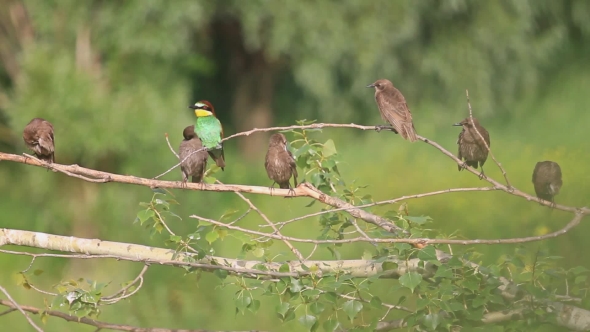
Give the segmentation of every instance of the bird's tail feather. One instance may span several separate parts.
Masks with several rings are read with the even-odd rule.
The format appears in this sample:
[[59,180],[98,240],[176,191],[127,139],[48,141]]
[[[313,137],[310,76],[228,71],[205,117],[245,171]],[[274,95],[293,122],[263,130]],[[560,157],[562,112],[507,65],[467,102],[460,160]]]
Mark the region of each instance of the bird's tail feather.
[[402,124],[402,129],[400,132],[403,138],[411,142],[417,141],[418,140],[416,132],[413,123],[406,123]]

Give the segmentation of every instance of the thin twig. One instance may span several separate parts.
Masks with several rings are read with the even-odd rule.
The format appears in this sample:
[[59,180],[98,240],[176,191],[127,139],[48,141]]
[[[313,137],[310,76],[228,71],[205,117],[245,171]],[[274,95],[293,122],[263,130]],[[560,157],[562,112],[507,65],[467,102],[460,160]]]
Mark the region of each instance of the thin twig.
[[176,152],[171,145],[169,139],[168,133],[165,133],[165,137],[167,144],[171,151],[176,157],[178,159],[180,159],[179,155]]
[[[148,332],[152,331],[165,332],[212,332],[214,331],[200,329],[194,330],[183,329],[181,330],[177,329],[155,328],[145,328],[134,326],[109,323],[91,319],[86,317],[80,317],[53,310],[47,310],[29,306],[25,306],[15,307],[15,305],[9,301],[4,300],[0,300],[0,305],[2,305],[11,308],[17,308],[23,311],[29,312],[33,314],[42,314],[63,319],[69,322],[78,323],[93,326],[98,328],[97,331],[103,329],[134,332]],[[42,331],[40,328],[38,331]],[[240,331],[232,331],[236,332]]]
[[[269,226],[273,228],[275,234],[280,237],[285,244],[293,253],[300,261],[304,261],[304,258],[297,248],[296,248],[288,241],[284,237],[277,228],[264,213],[257,208],[252,202],[239,192],[234,193],[239,196],[242,200],[248,204],[251,209],[257,212],[260,216]],[[222,184],[219,180],[216,180],[217,183]]]
[[[420,194],[408,195],[393,199],[385,200],[376,202],[352,206],[357,209],[365,208],[382,205],[387,205],[397,203],[406,200],[410,199],[414,199],[443,194],[454,192],[486,191],[498,190],[498,188],[490,187],[475,187],[471,188],[453,188]],[[314,213],[308,214],[304,216],[294,218],[275,224],[282,228],[285,225],[297,221],[329,213],[348,210],[352,208],[338,208],[328,209]],[[264,225],[260,225],[260,227],[267,227]]]
[[506,184],[509,189],[513,188],[508,179],[507,174],[507,173],[500,163],[497,161],[489,146],[473,122],[473,118],[472,109],[468,92],[467,88],[466,91],[466,95],[469,112],[470,121],[472,125],[476,132],[483,142],[487,150],[493,161],[494,161],[501,171],[503,175],[506,182]]
[[1,286],[0,287],[0,291],[5,294],[5,295],[8,299],[8,301],[2,300],[0,300],[0,304],[8,303],[10,305],[5,305],[14,308],[15,308],[23,314],[23,315],[32,327],[39,332],[43,332],[43,330],[38,326],[32,320],[29,316],[23,309],[10,295],[6,290],[6,289]]
[[[136,278],[127,285],[115,293],[109,296],[105,297],[102,298],[101,301],[113,301],[114,304],[124,298],[128,297],[137,291],[141,286],[143,282],[143,277],[144,275],[147,271],[150,265],[146,264],[144,266]],[[128,289],[135,285],[139,280],[140,284],[132,294],[129,294],[129,296],[125,296],[126,293]]]
[[467,240],[445,239],[415,238],[371,238],[359,237],[347,239],[333,240],[317,240],[275,235],[274,233],[266,233],[226,224],[215,220],[194,215],[189,218],[193,218],[233,230],[253,235],[265,237],[280,240],[286,239],[293,242],[317,244],[338,244],[360,242],[391,243],[404,243],[424,245],[433,244],[450,244],[471,245],[509,244],[533,242],[557,237],[566,233],[573,228],[578,225],[585,215],[581,213],[577,213],[573,219],[564,227],[556,231],[544,235],[518,238],[496,239],[477,239]]

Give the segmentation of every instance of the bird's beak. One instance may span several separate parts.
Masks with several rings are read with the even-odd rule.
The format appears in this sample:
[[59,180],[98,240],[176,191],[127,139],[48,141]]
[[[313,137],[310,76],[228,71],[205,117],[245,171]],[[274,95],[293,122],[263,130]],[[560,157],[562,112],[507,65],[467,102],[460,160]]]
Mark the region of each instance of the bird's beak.
[[197,107],[193,105],[189,105],[188,108],[191,109],[197,109]]
[[213,113],[209,111],[201,109],[195,109],[195,115],[198,117],[204,117],[213,115]]
[[365,87],[369,88],[374,88],[375,86],[374,82],[373,84],[370,84]]
[[451,126],[462,126],[462,124],[460,123],[456,123]]

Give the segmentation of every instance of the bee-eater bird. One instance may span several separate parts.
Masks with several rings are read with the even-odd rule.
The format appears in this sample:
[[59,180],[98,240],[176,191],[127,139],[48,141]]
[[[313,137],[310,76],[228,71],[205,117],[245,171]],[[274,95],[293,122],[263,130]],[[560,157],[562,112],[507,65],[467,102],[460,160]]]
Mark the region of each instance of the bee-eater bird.
[[285,136],[280,133],[275,133],[270,138],[268,149],[266,156],[265,165],[266,171],[269,178],[274,181],[273,184],[278,182],[280,189],[291,189],[290,179],[293,175],[294,181],[294,187],[297,187],[297,173],[295,160],[291,152],[287,148],[287,141]]
[[225,165],[224,156],[223,143],[221,143],[223,136],[223,130],[220,121],[216,118],[214,108],[210,102],[204,100],[198,102],[188,108],[194,109],[197,119],[194,128],[196,134],[201,140],[203,145],[208,149],[208,153],[215,162],[217,166],[224,170]]
[[179,149],[179,158],[181,163],[182,180],[184,184],[188,181],[188,177],[191,176],[192,183],[201,183],[206,169],[208,156],[206,149],[204,149],[201,141],[194,131],[194,126],[192,125],[184,128],[183,135],[184,139],[181,143]]
[[27,147],[35,153],[36,157],[49,163],[54,163],[54,134],[53,127],[51,123],[41,118],[33,118],[26,126],[23,133],[23,139]]
[[563,183],[562,180],[562,175],[560,167],[556,162],[550,161],[543,161],[541,162],[537,162],[533,173],[532,180],[537,197],[554,203],[554,196],[558,194]]
[[367,86],[369,88],[375,88],[375,97],[382,119],[390,124],[401,137],[412,142],[418,140],[416,132],[412,120],[412,116],[405,99],[401,92],[387,79],[381,79]]
[[[455,126],[461,126],[464,128],[460,133],[457,141],[458,147],[458,159],[465,160],[464,165],[458,165],[459,172],[467,165],[477,169],[479,164],[481,168],[480,179],[484,177],[483,165],[487,159],[489,151],[488,148],[491,146],[489,133],[485,128],[481,126],[476,118],[469,118],[469,117],[460,122],[452,125]],[[472,125],[471,119],[474,121]],[[487,143],[487,149],[485,143]]]

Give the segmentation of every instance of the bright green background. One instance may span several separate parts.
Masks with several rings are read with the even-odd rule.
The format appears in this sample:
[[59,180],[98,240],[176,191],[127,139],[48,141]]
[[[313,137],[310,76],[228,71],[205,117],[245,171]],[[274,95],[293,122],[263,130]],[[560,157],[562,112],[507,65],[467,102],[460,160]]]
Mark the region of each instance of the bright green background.
[[[132,0],[128,1],[30,0],[1,0],[0,23],[5,27],[0,43],[17,64],[18,74],[9,73],[6,61],[0,71],[1,149],[13,153],[25,152],[21,137],[23,126],[36,115],[54,123],[58,162],[153,178],[176,163],[163,138],[167,132],[174,147],[180,143],[182,129],[195,120],[186,106],[202,98],[212,101],[228,135],[257,126],[294,124],[295,119],[316,119],[320,122],[381,124],[372,91],[363,87],[379,78],[389,78],[406,96],[419,134],[436,141],[454,152],[459,129],[450,125],[466,117],[465,88],[469,89],[475,114],[490,133],[494,153],[517,188],[532,193],[531,174],[537,160],[555,160],[562,166],[564,185],[556,201],[570,206],[588,206],[590,191],[589,153],[590,51],[590,2],[582,0],[428,1],[246,1]],[[93,184],[38,168],[4,162],[0,166],[0,227],[159,246],[163,246],[164,236],[153,236],[133,222],[140,202],[151,199],[149,188],[117,184]],[[200,281],[178,269],[153,265],[146,275],[144,288],[129,300],[103,309],[101,320],[130,325],[173,328],[302,330],[295,320],[280,328],[274,314],[274,300],[265,297],[258,315],[234,316],[233,288],[215,288],[219,279],[204,273]],[[317,137],[321,142],[333,137],[342,161],[340,169],[345,180],[361,185],[378,200],[455,187],[482,186],[486,184],[467,172],[458,173],[455,164],[432,147],[421,143],[411,144],[388,132],[363,132],[350,129],[327,129]],[[430,215],[434,220],[432,227],[448,234],[458,229],[463,238],[500,238],[538,235],[563,227],[571,216],[501,192],[471,192],[437,196],[408,202],[411,215]],[[124,262],[89,260],[39,259],[34,266],[47,272],[31,282],[46,290],[61,280],[84,277],[112,284],[109,291],[115,291],[118,284],[134,278],[142,265]],[[239,138],[226,143],[227,171],[217,174],[222,182],[269,186],[263,166],[267,134],[256,134],[254,138]],[[184,220],[170,222],[177,233],[192,231],[196,222],[189,215],[217,218],[230,209],[244,210],[246,205],[231,193],[173,191],[181,205],[175,210]],[[530,245],[563,256],[562,266],[590,265],[588,258],[590,227],[586,219],[574,231],[556,239]],[[16,287],[13,274],[26,268],[30,259],[1,254],[0,281],[21,304],[44,306],[40,294]],[[318,210],[304,207],[310,200],[247,196],[277,222]],[[27,10],[34,32],[34,40],[23,39],[15,30],[9,9],[22,3]],[[493,263],[513,246],[479,246],[483,263]],[[289,229],[291,234],[316,238],[317,219],[308,219]],[[46,331],[93,331],[89,328],[49,318]],[[15,313],[0,317],[0,324],[13,330],[29,330],[22,316]],[[91,34],[91,62],[80,61],[80,51],[85,30]],[[226,240],[217,246],[217,255],[236,256],[238,245]],[[367,244],[342,248],[343,258],[360,258]],[[486,175],[500,180],[502,175],[490,160],[486,165]],[[244,224],[258,225],[262,221],[248,216]],[[164,178],[178,181],[181,172],[175,171]],[[261,104],[273,112],[254,112]],[[328,252],[319,252],[318,258],[330,259]]]

